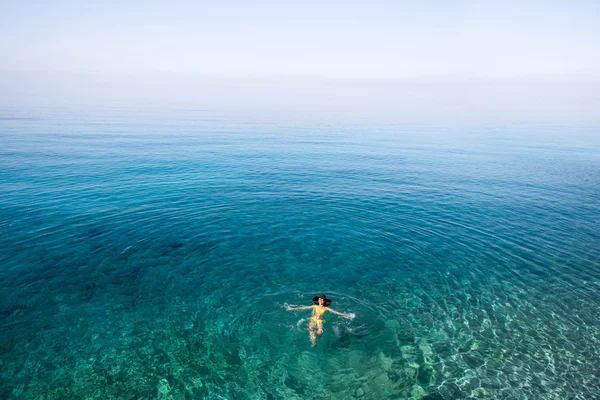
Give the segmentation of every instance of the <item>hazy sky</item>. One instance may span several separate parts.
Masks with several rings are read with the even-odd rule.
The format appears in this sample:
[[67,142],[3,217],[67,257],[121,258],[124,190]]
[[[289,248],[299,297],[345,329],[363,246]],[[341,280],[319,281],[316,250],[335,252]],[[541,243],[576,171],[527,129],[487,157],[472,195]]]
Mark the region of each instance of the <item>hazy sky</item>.
[[[320,79],[436,80],[444,84],[478,79],[485,81],[577,81],[585,99],[594,95],[581,81],[600,82],[600,1],[400,1],[213,1],[58,1],[0,1],[0,92],[0,100],[7,101],[7,97],[53,96],[62,91],[65,96],[81,95],[82,91],[100,98],[118,98],[135,92],[142,96],[161,91],[161,96],[178,88],[185,92],[186,83],[215,78]],[[563,86],[554,96],[559,96],[572,90]]]
[[212,1],[48,1],[2,1],[0,12],[0,56],[3,70],[50,71],[121,74],[159,74],[205,76],[280,77],[416,77],[433,75],[511,77],[557,75],[600,75],[600,1],[359,1]]

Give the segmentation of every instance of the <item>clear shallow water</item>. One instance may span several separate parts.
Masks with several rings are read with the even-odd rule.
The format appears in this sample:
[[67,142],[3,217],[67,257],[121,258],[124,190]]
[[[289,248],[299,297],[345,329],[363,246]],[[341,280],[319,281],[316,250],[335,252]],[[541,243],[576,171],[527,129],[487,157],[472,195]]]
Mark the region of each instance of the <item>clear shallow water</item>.
[[[599,398],[600,293],[600,135],[597,127],[526,125],[514,126],[444,127],[280,121],[207,117],[207,112],[174,113],[171,117],[77,114],[67,116],[37,111],[29,114],[5,112],[0,122],[0,355],[0,397],[11,399],[117,398],[122,399],[326,399]],[[352,322],[326,314],[325,335],[312,349],[306,329],[310,312],[286,312],[285,305],[308,305],[312,296],[324,292],[334,299],[332,309],[357,314]]]

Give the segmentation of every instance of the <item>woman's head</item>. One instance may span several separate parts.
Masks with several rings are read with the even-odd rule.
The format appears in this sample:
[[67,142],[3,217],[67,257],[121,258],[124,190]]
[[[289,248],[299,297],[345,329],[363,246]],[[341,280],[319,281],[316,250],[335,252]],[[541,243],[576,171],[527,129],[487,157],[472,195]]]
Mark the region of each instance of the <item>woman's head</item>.
[[332,301],[331,299],[327,298],[325,294],[321,294],[321,295],[313,297],[313,302],[318,305],[320,306],[324,306],[326,307],[330,305]]

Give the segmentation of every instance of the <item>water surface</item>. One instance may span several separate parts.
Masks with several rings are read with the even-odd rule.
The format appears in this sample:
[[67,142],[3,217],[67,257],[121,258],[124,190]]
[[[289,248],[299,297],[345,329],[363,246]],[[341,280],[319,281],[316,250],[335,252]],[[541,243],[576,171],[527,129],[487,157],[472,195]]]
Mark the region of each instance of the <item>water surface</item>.
[[[600,297],[600,138],[598,126],[508,125],[446,126],[280,120],[257,116],[230,117],[199,109],[159,116],[114,111],[65,113],[55,109],[28,111],[4,110],[0,122],[0,397],[10,399],[307,399],[462,399],[466,398],[555,399],[600,397],[598,374]],[[313,350],[306,329],[310,312],[286,312],[285,305],[308,305],[321,292],[334,299],[332,309],[357,314],[353,321],[326,314],[325,334]]]

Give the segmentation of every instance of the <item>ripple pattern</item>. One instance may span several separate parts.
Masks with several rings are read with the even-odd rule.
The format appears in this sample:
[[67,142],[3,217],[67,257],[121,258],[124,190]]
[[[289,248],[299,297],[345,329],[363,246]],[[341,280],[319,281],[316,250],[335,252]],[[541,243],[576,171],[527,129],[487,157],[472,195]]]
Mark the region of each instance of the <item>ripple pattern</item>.
[[[540,126],[445,128],[426,127],[269,124],[204,118],[138,119],[50,116],[0,120],[0,347],[0,397],[8,399],[197,399],[498,399],[588,399],[600,397],[598,374],[600,298],[600,148],[598,128]],[[308,305],[315,294],[324,292],[334,299],[333,309],[357,314],[352,322],[327,314],[324,337],[311,349],[307,331],[309,313],[285,311],[286,305]]]

